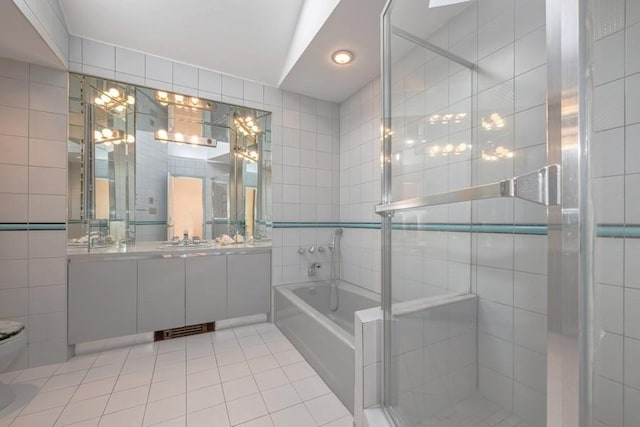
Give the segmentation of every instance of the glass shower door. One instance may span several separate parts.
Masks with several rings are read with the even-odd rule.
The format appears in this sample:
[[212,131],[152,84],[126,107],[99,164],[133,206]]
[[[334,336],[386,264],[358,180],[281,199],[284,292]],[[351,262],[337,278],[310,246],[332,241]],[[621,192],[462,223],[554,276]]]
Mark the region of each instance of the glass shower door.
[[[501,0],[445,1],[392,0],[383,14],[383,82],[384,104],[383,150],[383,203],[376,208],[383,218],[383,307],[385,314],[384,407],[398,426],[547,426],[547,382],[548,276],[552,268],[566,268],[568,263],[557,266],[556,258],[565,261],[562,243],[562,214],[558,227],[547,228],[557,219],[562,158],[552,128],[547,138],[548,91],[546,14],[544,0]],[[548,240],[561,240],[561,244],[548,250]],[[560,338],[566,324],[559,319]]]

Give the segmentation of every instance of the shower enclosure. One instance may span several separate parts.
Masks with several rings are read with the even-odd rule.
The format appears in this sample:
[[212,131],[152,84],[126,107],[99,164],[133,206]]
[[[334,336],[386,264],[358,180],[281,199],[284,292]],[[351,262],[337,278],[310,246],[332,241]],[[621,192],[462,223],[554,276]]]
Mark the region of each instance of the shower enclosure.
[[384,373],[383,402],[388,416],[399,426],[640,426],[640,369],[635,367],[640,353],[639,329],[640,295],[640,269],[631,267],[631,256],[640,254],[637,224],[640,220],[637,184],[640,140],[640,48],[640,7],[639,0],[389,0],[382,15],[383,90],[382,163],[382,203],[375,208],[382,218],[383,248]]

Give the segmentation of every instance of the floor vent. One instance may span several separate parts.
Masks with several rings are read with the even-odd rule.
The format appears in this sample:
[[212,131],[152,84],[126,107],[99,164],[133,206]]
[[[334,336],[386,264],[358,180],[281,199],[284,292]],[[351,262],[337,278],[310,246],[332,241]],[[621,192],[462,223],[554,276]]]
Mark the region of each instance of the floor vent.
[[154,341],[159,341],[199,334],[215,331],[215,322],[206,323],[176,328],[160,331],[156,331],[154,334]]

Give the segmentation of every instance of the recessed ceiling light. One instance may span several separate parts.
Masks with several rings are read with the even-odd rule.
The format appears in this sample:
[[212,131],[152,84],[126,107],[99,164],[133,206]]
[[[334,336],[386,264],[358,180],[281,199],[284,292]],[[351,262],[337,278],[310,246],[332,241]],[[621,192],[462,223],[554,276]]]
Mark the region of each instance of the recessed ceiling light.
[[332,53],[331,57],[332,61],[337,64],[340,65],[345,65],[351,62],[352,62],[354,56],[353,53],[347,50],[339,50]]

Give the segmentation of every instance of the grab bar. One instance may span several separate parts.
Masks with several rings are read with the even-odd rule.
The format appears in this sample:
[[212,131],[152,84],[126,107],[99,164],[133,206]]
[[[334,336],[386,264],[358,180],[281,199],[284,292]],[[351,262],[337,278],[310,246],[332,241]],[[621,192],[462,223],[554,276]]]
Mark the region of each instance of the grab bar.
[[560,165],[553,164],[527,174],[493,183],[470,187],[464,189],[422,197],[408,199],[400,201],[377,205],[375,209],[376,214],[382,215],[404,210],[461,202],[496,198],[507,197],[518,198],[547,206],[558,205],[560,201]]

